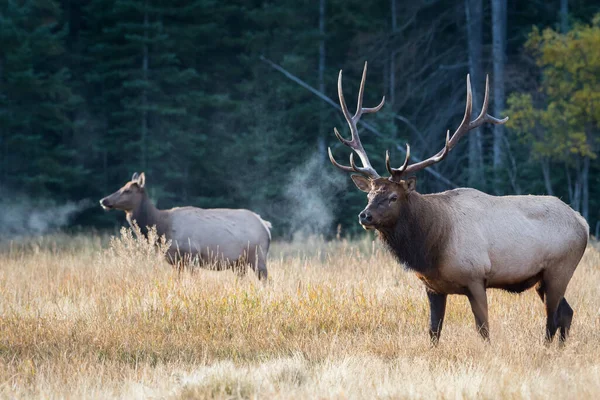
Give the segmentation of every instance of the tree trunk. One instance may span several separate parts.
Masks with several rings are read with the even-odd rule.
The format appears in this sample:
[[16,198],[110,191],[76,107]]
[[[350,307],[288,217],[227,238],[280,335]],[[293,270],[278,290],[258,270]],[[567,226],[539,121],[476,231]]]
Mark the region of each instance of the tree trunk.
[[506,158],[508,162],[506,170],[509,178],[513,193],[519,195],[523,192],[522,191],[518,183],[518,170],[516,161],[512,153],[510,145],[505,135],[504,137],[504,142]]
[[575,170],[576,172],[575,182],[573,184],[573,188],[572,193],[573,193],[571,205],[572,208],[577,211],[581,211],[581,194],[582,172],[581,163],[579,158],[577,157]]
[[[147,112],[148,95],[146,89],[143,89],[142,94],[142,109],[141,132],[141,151],[140,155],[141,159],[141,167],[142,171],[145,171],[147,166],[147,146],[148,124],[148,110]],[[147,42],[148,40],[149,18],[147,8],[144,12],[144,37],[142,67],[142,75],[144,83],[146,83],[148,79],[149,59],[149,51]]]
[[573,203],[574,195],[574,187],[572,183],[571,174],[569,170],[568,166],[565,162],[565,173],[567,180],[567,186],[569,199],[569,203],[571,204]]
[[104,192],[108,193],[110,185],[109,184],[108,162],[108,152],[106,147],[105,145],[102,151],[102,160],[103,166],[102,164],[103,174],[103,192]]
[[[8,153],[7,143],[3,137],[4,131],[0,125],[0,150],[1,154],[0,161],[0,185],[6,183],[8,174],[7,173],[6,165],[7,165],[6,161],[6,157]],[[4,58],[0,57],[0,87],[2,86],[3,80],[3,59]],[[0,109],[0,114],[2,111]]]
[[581,187],[579,179],[580,179],[580,176],[578,176],[575,183],[574,190],[573,200],[571,204],[571,207],[576,211],[581,211],[581,206],[580,208],[581,200]]
[[548,159],[542,159],[541,163],[544,180],[547,195],[553,196],[554,195],[551,181],[550,170],[550,163]]
[[391,106],[395,103],[395,83],[396,61],[395,36],[397,29],[397,13],[396,0],[391,0],[391,14],[392,36],[391,46],[390,50],[389,81],[389,100]]
[[[326,20],[326,16],[325,12],[326,8],[326,0],[319,0],[319,34],[320,38],[319,43],[318,81],[318,88],[321,93],[325,93],[325,84],[324,77],[325,73],[326,51],[325,24]],[[319,123],[319,135],[317,140],[318,154],[322,163],[326,163],[327,158],[325,132],[325,112],[323,107],[318,114],[320,118]]]
[[589,176],[590,158],[586,156],[583,161],[583,165],[581,175],[582,200],[582,204],[581,208],[582,212],[582,216],[587,220],[589,220]]
[[568,0],[560,0],[560,20],[561,32],[564,33],[568,32],[569,28],[568,19]]
[[[481,66],[482,56],[482,29],[483,13],[482,0],[465,0],[465,8],[467,31],[469,70],[471,77],[473,92],[473,103],[479,106],[480,102],[479,91],[475,89],[482,86],[482,70]],[[469,134],[469,159],[468,182],[469,186],[479,186],[484,185],[484,175],[481,130],[477,129]]]
[[[494,105],[493,110],[495,116],[500,117],[504,111],[505,105],[505,84],[504,79],[505,59],[506,37],[506,0],[492,0],[492,16],[493,66],[493,95]],[[499,171],[503,162],[503,144],[504,126],[495,124],[493,138],[493,163],[495,178],[494,190],[499,191]]]

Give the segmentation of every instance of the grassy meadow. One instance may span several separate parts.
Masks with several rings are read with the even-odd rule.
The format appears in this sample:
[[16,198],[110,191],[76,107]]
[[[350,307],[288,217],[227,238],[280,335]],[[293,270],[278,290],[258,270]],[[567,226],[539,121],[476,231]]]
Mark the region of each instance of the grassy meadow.
[[566,347],[542,344],[545,319],[542,303],[532,290],[518,296],[498,291],[489,291],[491,344],[484,344],[477,334],[466,297],[450,297],[440,346],[431,349],[427,333],[428,307],[424,290],[417,278],[401,269],[380,245],[369,240],[324,242],[315,238],[301,243],[273,243],[269,264],[270,283],[264,287],[251,272],[242,280],[230,271],[175,272],[151,246],[126,234],[114,240],[99,236],[53,236],[0,245],[0,398],[125,398],[198,399],[221,398],[337,399],[354,398],[596,398],[600,397],[600,253],[590,245],[566,293],[575,313],[571,337]]

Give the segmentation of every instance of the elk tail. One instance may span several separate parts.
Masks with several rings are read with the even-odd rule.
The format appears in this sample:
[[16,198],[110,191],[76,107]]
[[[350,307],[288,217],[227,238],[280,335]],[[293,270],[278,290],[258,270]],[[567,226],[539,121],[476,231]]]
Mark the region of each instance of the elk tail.
[[259,214],[254,213],[254,214],[259,220],[266,230],[268,234],[269,238],[270,241],[271,239],[271,232],[272,224],[268,221],[265,220],[261,218]]
[[579,212],[575,212],[578,220],[580,224],[581,224],[585,231],[586,236],[589,238],[589,226],[586,220]]

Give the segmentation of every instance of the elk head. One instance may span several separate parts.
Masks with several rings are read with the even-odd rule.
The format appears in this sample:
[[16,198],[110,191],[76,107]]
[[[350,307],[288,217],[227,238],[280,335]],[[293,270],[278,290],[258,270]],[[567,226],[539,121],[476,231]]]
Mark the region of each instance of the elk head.
[[110,195],[100,200],[100,204],[105,210],[116,209],[130,212],[136,208],[140,204],[143,199],[145,182],[145,175],[143,171],[140,175],[137,172],[132,175],[131,181],[127,182],[122,188]]
[[353,153],[350,154],[350,166],[340,165],[334,158],[330,147],[328,150],[330,161],[337,167],[344,171],[354,173],[351,177],[358,188],[368,194],[368,205],[359,215],[359,222],[366,229],[378,229],[395,225],[402,216],[402,212],[416,186],[416,178],[409,175],[443,160],[465,134],[487,122],[494,124],[504,124],[509,118],[498,119],[487,114],[487,110],[489,102],[489,85],[487,76],[484,100],[481,112],[475,120],[471,121],[472,107],[472,94],[469,74],[467,77],[467,92],[466,109],[462,122],[452,135],[447,130],[445,145],[437,154],[422,161],[410,164],[410,146],[406,144],[406,157],[402,166],[398,168],[391,168],[389,152],[386,152],[386,168],[390,175],[388,178],[382,178],[371,165],[360,139],[358,132],[357,124],[363,113],[375,113],[383,107],[385,100],[385,96],[377,107],[371,108],[362,107],[367,68],[365,61],[358,97],[356,113],[351,117],[344,98],[342,88],[342,70],[338,78],[338,94],[342,111],[351,131],[351,139],[347,140],[334,128],[335,135],[343,144],[351,148],[360,157],[362,168],[355,164]]

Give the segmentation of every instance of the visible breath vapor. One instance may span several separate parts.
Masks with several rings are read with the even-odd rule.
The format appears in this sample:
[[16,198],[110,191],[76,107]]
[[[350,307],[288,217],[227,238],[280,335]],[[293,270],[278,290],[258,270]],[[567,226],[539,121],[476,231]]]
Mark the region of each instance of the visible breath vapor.
[[346,179],[331,168],[325,168],[320,157],[314,156],[305,163],[291,172],[288,184],[285,189],[285,195],[288,205],[290,228],[292,236],[296,239],[302,239],[314,235],[328,234],[331,230],[334,217],[333,208],[335,197],[345,188],[347,183]]
[[68,225],[74,216],[80,212],[94,205],[90,200],[84,200],[77,202],[67,202],[63,204],[58,204],[50,202],[37,202],[23,195],[11,193],[7,197],[5,188],[0,190],[3,196],[0,200],[0,239],[11,239],[24,236],[34,236],[41,235],[58,230]]

